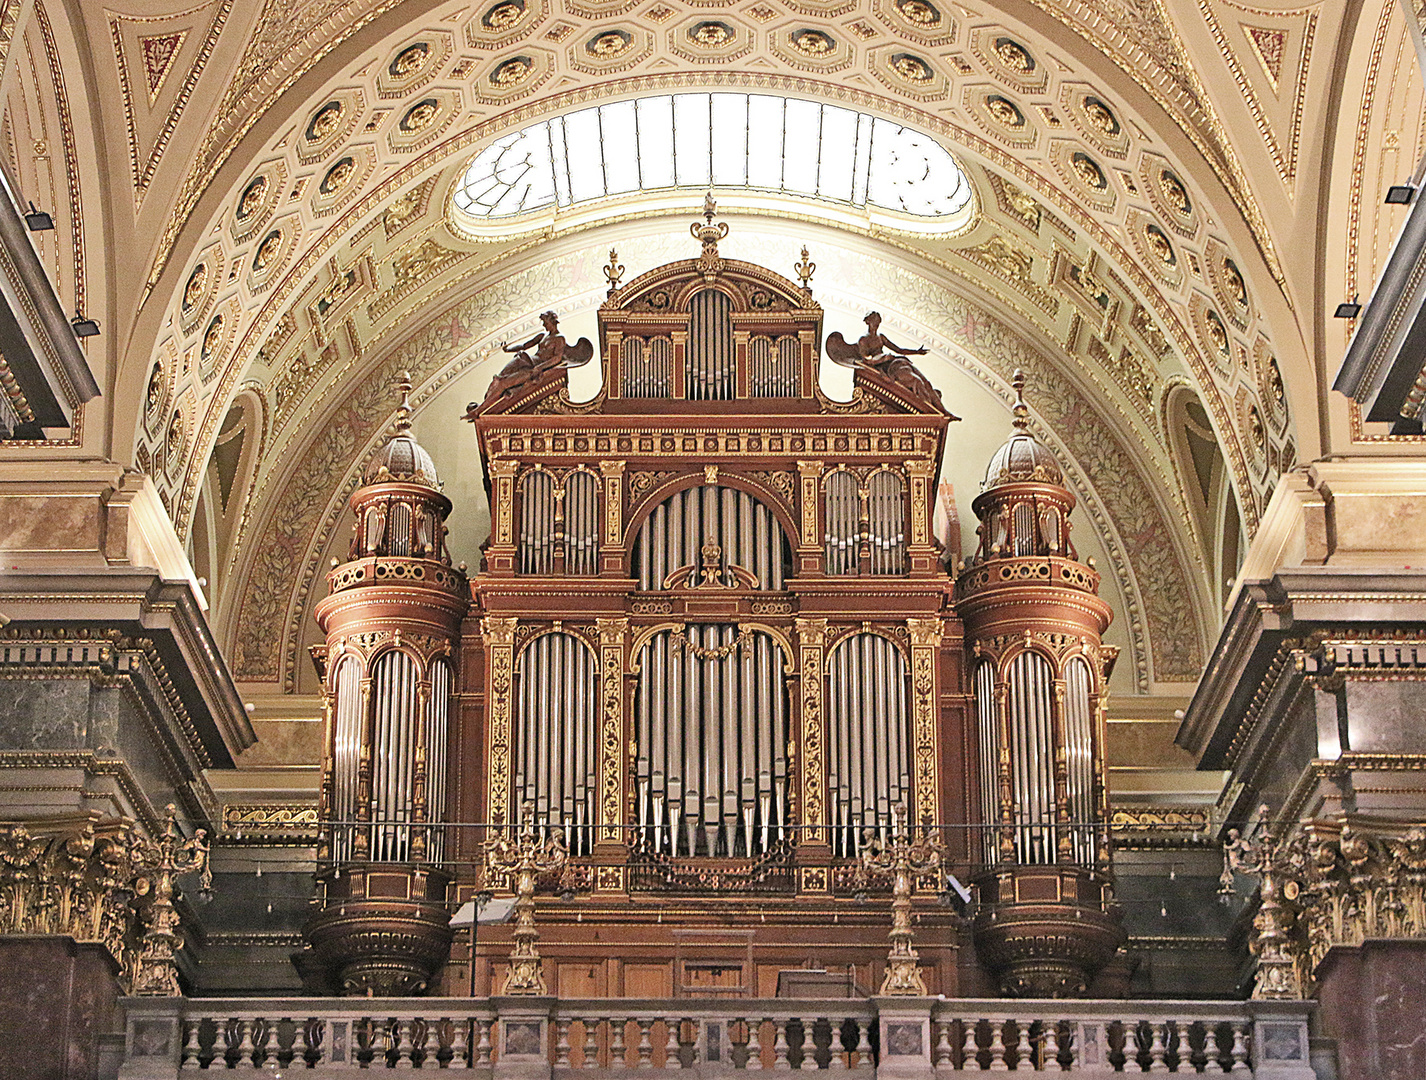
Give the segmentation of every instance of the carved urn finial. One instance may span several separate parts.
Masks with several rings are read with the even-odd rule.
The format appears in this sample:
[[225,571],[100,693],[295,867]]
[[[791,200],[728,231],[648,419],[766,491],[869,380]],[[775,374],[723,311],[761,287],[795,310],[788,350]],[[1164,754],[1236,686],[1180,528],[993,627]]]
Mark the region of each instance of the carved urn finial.
[[413,387],[411,372],[402,370],[399,377],[398,387],[400,394],[400,400],[397,411],[396,427],[397,433],[408,432],[411,428],[411,420],[412,412],[410,398]]
[[729,234],[729,225],[725,222],[713,223],[717,210],[716,203],[710,190],[705,197],[703,211],[704,223],[695,222],[690,225],[691,235],[703,244],[700,259],[709,270],[715,269],[721,262],[718,250],[718,242]]
[[804,292],[810,296],[811,290],[810,283],[816,267],[815,263],[811,261],[808,247],[804,245],[801,250],[801,262],[794,264],[794,270],[801,282]]

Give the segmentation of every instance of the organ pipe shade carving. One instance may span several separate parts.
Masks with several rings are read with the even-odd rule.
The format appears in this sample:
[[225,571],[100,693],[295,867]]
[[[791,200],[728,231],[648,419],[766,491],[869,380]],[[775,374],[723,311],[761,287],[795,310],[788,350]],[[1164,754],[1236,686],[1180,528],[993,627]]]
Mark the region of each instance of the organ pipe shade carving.
[[729,624],[703,624],[655,633],[640,651],[635,708],[635,728],[638,823],[643,841],[652,851],[678,855],[749,856],[764,852],[786,839],[789,725],[785,657],[771,635]]
[[628,398],[671,398],[673,389],[673,341],[665,336],[648,338],[628,337],[621,341],[621,396]]
[[839,643],[831,652],[827,662],[827,716],[829,728],[829,793],[833,856],[852,856],[859,848],[863,829],[873,829],[884,840],[891,825],[893,808],[911,803],[911,748],[908,701],[908,674],[904,655],[893,642],[878,634],[856,633]]
[[857,569],[859,534],[859,496],[856,478],[851,472],[837,471],[828,476],[825,489],[825,564],[828,575],[854,574]]
[[791,567],[791,548],[780,522],[770,509],[749,494],[727,486],[706,485],[677,492],[653,509],[641,526],[633,548],[634,575],[641,590],[656,591],[672,587],[671,579],[684,580],[675,573],[686,568],[690,570],[689,585],[698,583],[707,545],[718,545],[718,584],[733,586],[738,580],[729,568],[738,567],[753,575],[760,590],[781,590]]
[[686,395],[689,400],[728,400],[734,398],[735,352],[731,315],[732,303],[726,293],[712,289],[705,289],[695,294],[690,303],[687,350]]
[[555,504],[553,480],[548,473],[537,470],[527,473],[521,484],[520,557],[520,573],[547,575],[553,573],[555,542]]
[[799,367],[799,342],[795,336],[782,336],[775,340],[766,336],[756,336],[749,341],[749,392],[752,397],[797,397],[800,392]]
[[567,574],[589,575],[598,573],[600,520],[599,507],[599,481],[588,472],[575,472],[569,476],[565,483],[564,517],[565,551],[565,570]]
[[906,548],[906,524],[905,491],[903,479],[893,472],[881,471],[873,474],[868,484],[868,511],[871,572],[879,574],[900,574],[905,572]]
[[572,854],[588,854],[593,845],[597,798],[595,720],[598,697],[596,656],[587,644],[569,633],[553,632],[535,637],[520,654],[517,671],[513,764],[516,807],[532,805],[535,824],[560,828]]

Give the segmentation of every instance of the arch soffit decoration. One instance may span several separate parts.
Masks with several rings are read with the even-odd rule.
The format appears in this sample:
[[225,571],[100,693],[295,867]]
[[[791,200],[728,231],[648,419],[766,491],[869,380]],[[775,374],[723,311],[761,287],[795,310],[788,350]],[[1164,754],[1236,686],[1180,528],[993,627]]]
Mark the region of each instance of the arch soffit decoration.
[[[1145,378],[1144,352],[1151,352],[1161,340],[1166,351],[1180,352],[1194,361],[1205,348],[1181,295],[1175,302],[1139,263],[1143,259],[1114,240],[1105,224],[1116,215],[1097,214],[1070,198],[1070,186],[1048,161],[1039,172],[1026,166],[1007,150],[1007,140],[995,138],[987,116],[977,113],[975,103],[966,99],[953,120],[938,119],[885,93],[863,94],[869,109],[919,122],[923,128],[961,147],[969,147],[999,172],[985,171],[977,178],[987,205],[1003,202],[1023,210],[1021,231],[1010,230],[1011,242],[995,242],[988,229],[968,236],[965,244],[945,252],[925,251],[932,259],[969,267],[986,278],[1010,284],[1003,290],[1012,309],[1039,313],[1040,322],[1063,321],[1074,316],[1044,314],[1045,307],[1068,308],[1060,299],[1046,300],[1047,290],[1035,279],[1052,276],[1058,259],[1061,271],[1072,273],[1074,252],[1062,253],[1059,245],[1075,243],[1057,232],[1046,217],[1055,218],[1073,234],[1077,225],[1088,234],[1088,246],[1097,244],[1115,256],[1102,264],[1109,278],[1107,292],[1123,306],[1129,321],[1137,317],[1148,342],[1128,331],[1122,336],[1136,348],[1128,351],[1119,342],[1091,344],[1085,318],[1076,332],[1080,351],[1094,349],[1122,381],[1134,385]],[[483,126],[448,136],[445,142],[418,155],[408,166],[359,198],[355,192],[333,224],[315,223],[315,229],[302,229],[309,245],[294,262],[295,251],[280,255],[291,263],[274,272],[283,274],[280,284],[253,294],[242,340],[233,344],[221,377],[210,386],[212,403],[201,420],[197,443],[200,448],[211,438],[214,413],[221,413],[221,402],[251,357],[265,352],[264,346],[274,341],[293,347],[281,338],[312,337],[328,352],[357,352],[370,344],[359,340],[364,330],[348,321],[339,323],[324,343],[324,327],[307,327],[306,312],[272,302],[278,297],[303,300],[344,281],[353,264],[356,268],[353,287],[365,294],[369,311],[380,305],[370,294],[384,287],[390,270],[381,260],[345,264],[338,251],[390,223],[393,209],[404,209],[415,194],[425,201],[409,234],[396,237],[376,259],[419,257],[421,245],[434,244],[433,255],[446,264],[436,268],[431,278],[469,272],[469,262],[479,260],[481,252],[461,251],[461,245],[438,228],[432,230],[432,216],[440,213],[443,188],[483,137],[558,108],[569,108],[599,96],[588,88],[553,99],[524,105]],[[1251,371],[1229,371],[1219,393],[1204,392],[1217,421],[1225,430],[1225,442],[1237,485],[1255,496],[1242,499],[1250,524],[1271,482],[1270,470],[1240,448],[1230,389],[1254,383]],[[965,98],[972,90],[1005,89],[1005,80],[996,83],[994,62],[981,57],[986,45],[980,41],[988,32],[984,26],[966,27],[966,62],[984,75],[966,81]],[[1135,203],[1128,189],[1136,186],[1133,167],[1123,168],[1102,148],[1082,137],[1081,141],[1105,170],[1120,211]],[[185,532],[193,498],[191,478],[164,492],[173,499],[180,530]],[[1037,141],[1046,145],[1057,138],[1028,105],[1020,110]],[[626,94],[659,81],[647,79],[607,84],[598,92],[603,95]],[[1263,285],[1259,261],[1243,256],[1236,260],[1250,279],[1253,293]],[[792,90],[827,98],[835,93],[805,78],[794,83],[782,79]],[[1250,354],[1243,337],[1253,338],[1232,327],[1230,353],[1236,345],[1240,363],[1229,367],[1249,367],[1240,360]],[[1212,384],[1219,380],[1210,363],[1201,360],[1193,364],[1198,381]],[[1026,32],[1015,31],[1039,56],[1049,56],[1050,46]],[[351,68],[381,71],[384,65],[368,62],[382,52],[375,48],[369,57]],[[1183,238],[1170,233],[1170,244],[1180,248],[1177,259],[1192,254]],[[308,101],[316,108],[329,98],[334,89],[325,87]],[[1210,287],[1208,281],[1182,290],[1190,300]],[[706,86],[718,80],[697,73],[684,82]],[[337,261],[329,282],[321,267],[323,256]],[[1126,106],[1111,100],[1111,107],[1119,110],[1120,123],[1131,120]],[[1206,247],[1207,227],[1199,223],[1195,236],[1200,247]],[[843,103],[857,96],[842,88],[834,96]],[[1023,223],[1025,213],[1040,217],[1033,230]],[[408,308],[401,304],[387,313],[389,319]],[[1147,140],[1135,150],[1141,159],[1147,151]],[[730,86],[749,81],[735,77],[726,80]],[[355,77],[350,74],[334,81],[334,87]],[[1188,164],[1178,168],[1185,177],[1192,175]],[[247,246],[261,243],[261,229]],[[250,254],[242,245],[230,245],[232,250]],[[423,84],[418,93],[429,94],[431,84]],[[454,61],[447,74],[459,70],[460,62]],[[217,216],[233,213],[230,203]],[[141,434],[138,441],[141,456],[145,436]],[[241,293],[246,285],[240,280],[235,289]],[[1264,338],[1264,331],[1258,326],[1257,337]],[[1069,76],[1055,79],[1068,84]],[[1114,270],[1124,271],[1122,279]]]
[[[261,501],[272,509],[257,522],[230,578],[244,589],[225,607],[223,633],[238,678],[294,684],[301,634],[315,600],[304,583],[318,579],[321,559],[364,464],[392,422],[390,387],[398,370],[411,369],[418,383],[417,407],[457,375],[490,355],[489,338],[506,324],[513,296],[534,305],[566,288],[577,251],[530,267],[493,289],[479,289],[363,368],[354,386],[328,412],[331,422],[309,426],[311,441],[283,457],[294,464],[288,472],[268,477],[271,489]],[[1010,402],[1006,385],[1014,368],[1027,370],[1036,387],[1035,410],[1044,427],[1038,433],[1057,447],[1094,528],[1107,545],[1126,603],[1124,612],[1139,686],[1195,679],[1212,622],[1204,585],[1178,530],[1170,526],[1157,494],[1162,489],[1072,378],[1004,321],[932,282],[884,262],[873,269],[903,297],[935,305],[908,313],[941,338],[932,345]],[[1081,462],[1090,462],[1100,481],[1098,489]],[[1173,560],[1155,556],[1165,548],[1176,553]]]

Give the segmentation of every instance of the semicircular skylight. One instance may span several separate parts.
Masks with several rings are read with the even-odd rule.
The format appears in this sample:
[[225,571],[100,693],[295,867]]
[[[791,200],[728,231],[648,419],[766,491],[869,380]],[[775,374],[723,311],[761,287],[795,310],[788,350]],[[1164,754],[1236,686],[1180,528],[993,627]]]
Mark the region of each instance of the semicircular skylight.
[[560,210],[611,197],[658,190],[719,188],[818,198],[853,209],[887,211],[916,228],[963,227],[973,209],[971,185],[956,160],[931,136],[888,120],[836,106],[780,96],[725,92],[649,96],[591,107],[545,120],[498,138],[472,160],[452,193],[454,211],[475,229],[542,210]]

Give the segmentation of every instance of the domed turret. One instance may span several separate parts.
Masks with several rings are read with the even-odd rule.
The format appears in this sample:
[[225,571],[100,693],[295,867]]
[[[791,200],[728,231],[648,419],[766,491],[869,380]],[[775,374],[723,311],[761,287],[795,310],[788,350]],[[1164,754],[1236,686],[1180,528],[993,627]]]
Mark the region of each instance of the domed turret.
[[1011,383],[1017,394],[1014,406],[1013,432],[991,458],[982,487],[985,490],[1002,484],[1028,481],[1061,484],[1063,473],[1053,454],[1028,431],[1029,410],[1023,396],[1025,377],[1022,371],[1016,370]]
[[397,413],[396,432],[373,457],[365,469],[363,481],[367,485],[393,480],[421,484],[438,489],[440,485],[433,460],[411,433],[411,418],[410,395],[412,388],[409,373],[403,371],[400,384],[401,400]]

